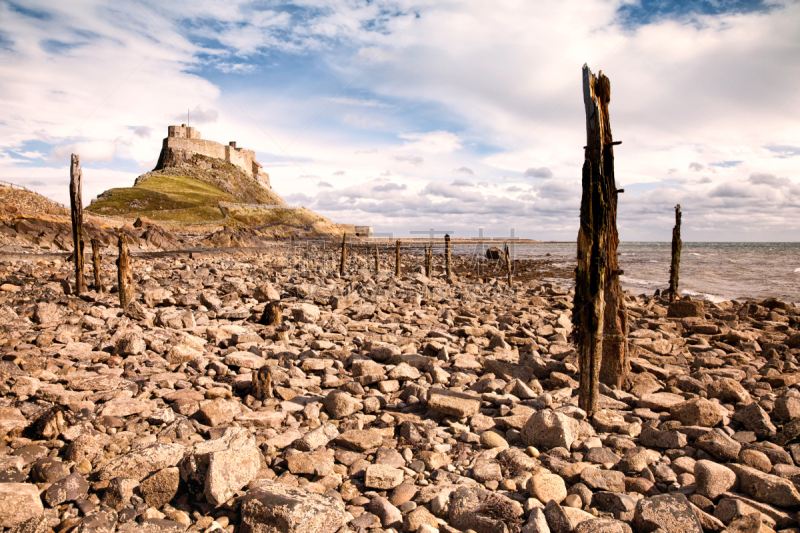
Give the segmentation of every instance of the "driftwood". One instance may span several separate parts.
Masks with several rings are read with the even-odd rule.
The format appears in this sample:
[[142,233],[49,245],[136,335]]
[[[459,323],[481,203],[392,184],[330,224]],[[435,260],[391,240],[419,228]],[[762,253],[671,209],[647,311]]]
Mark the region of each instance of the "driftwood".
[[118,273],[119,298],[122,309],[126,309],[130,303],[134,300],[134,289],[133,276],[126,238],[125,234],[120,227],[118,237],[118,245],[119,253],[117,261]]
[[610,82],[601,72],[596,78],[585,64],[583,70],[583,88],[586,117],[587,139],[582,176],[583,190],[580,215],[580,226],[577,245],[578,250],[573,317],[574,335],[578,344],[580,373],[579,406],[590,415],[596,411],[600,382],[613,387],[621,387],[629,370],[627,355],[627,313],[618,277],[622,274],[617,261],[617,248],[619,240],[616,224],[618,190],[614,178],[613,144],[608,112],[610,98]]
[[83,226],[82,189],[82,171],[80,167],[79,158],[78,154],[72,154],[71,159],[69,192],[70,194],[70,206],[74,249],[73,256],[75,265],[76,281],[76,294],[80,295],[86,292],[87,288],[84,273],[84,266],[85,262],[84,251]]
[[675,224],[672,236],[671,261],[670,275],[668,292],[670,301],[674,301],[678,294],[679,270],[679,266],[682,247],[681,234],[681,219],[682,217],[680,205],[675,205]]
[[91,239],[93,268],[94,278],[94,289],[99,294],[104,292],[104,288],[102,284],[101,273],[100,243],[98,239]]

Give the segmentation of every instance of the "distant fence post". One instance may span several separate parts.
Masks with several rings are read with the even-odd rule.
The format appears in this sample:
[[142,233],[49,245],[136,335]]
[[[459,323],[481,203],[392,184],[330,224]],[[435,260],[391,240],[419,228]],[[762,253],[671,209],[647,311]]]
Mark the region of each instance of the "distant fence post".
[[396,240],[396,252],[395,275],[396,277],[400,277],[401,273],[401,244],[400,240]]
[[104,287],[103,287],[100,273],[101,271],[100,244],[98,239],[91,239],[93,268],[94,272],[94,289],[98,294],[104,292]]
[[126,236],[122,228],[119,228],[118,243],[119,254],[117,262],[118,268],[118,283],[120,304],[124,311],[134,298],[133,276],[131,268],[130,257],[128,251]]
[[452,279],[451,258],[451,246],[450,237],[447,233],[444,238],[445,242],[445,261],[446,279]]

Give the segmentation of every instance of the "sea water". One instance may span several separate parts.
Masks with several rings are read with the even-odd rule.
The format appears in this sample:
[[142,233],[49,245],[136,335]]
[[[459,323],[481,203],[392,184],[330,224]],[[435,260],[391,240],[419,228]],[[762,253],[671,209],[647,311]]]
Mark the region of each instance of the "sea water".
[[[682,294],[713,301],[740,299],[760,299],[776,297],[789,302],[800,303],[800,243],[707,243],[683,242],[680,266],[679,290]],[[622,242],[618,248],[620,268],[626,272],[621,277],[623,288],[632,290],[636,294],[651,294],[657,289],[666,289],[668,285],[671,256],[671,242]],[[517,244],[513,247],[516,258],[551,259],[554,265],[575,269],[576,244],[572,243],[543,243],[539,244]],[[567,286],[574,284],[574,279],[568,276],[561,280],[556,280]]]

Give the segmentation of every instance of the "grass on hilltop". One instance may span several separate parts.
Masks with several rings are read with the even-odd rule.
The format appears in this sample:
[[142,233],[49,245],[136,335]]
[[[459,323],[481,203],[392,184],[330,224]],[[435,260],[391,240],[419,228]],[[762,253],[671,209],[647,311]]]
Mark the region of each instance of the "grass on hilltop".
[[218,201],[237,202],[232,195],[208,184],[186,176],[165,175],[151,177],[138,185],[128,188],[118,188],[107,190],[86,209],[94,214],[119,216],[128,218],[145,217],[155,221],[206,222],[221,221],[224,217],[218,207]]

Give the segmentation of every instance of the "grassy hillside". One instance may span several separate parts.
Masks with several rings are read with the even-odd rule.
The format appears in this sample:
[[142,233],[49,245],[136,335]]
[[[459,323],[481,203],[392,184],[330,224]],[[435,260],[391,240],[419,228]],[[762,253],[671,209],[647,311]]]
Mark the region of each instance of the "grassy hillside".
[[227,222],[231,225],[239,225],[258,229],[267,234],[278,236],[290,233],[315,234],[332,234],[337,235],[341,233],[340,229],[331,221],[305,208],[288,208],[266,209],[255,206],[238,205],[224,208],[229,217]]
[[103,193],[86,210],[101,215],[111,215],[129,218],[144,217],[157,221],[205,222],[222,221],[224,216],[218,207],[218,201],[237,202],[234,196],[215,187],[187,176],[171,175],[156,175],[149,178],[130,188],[121,188],[111,189]]

